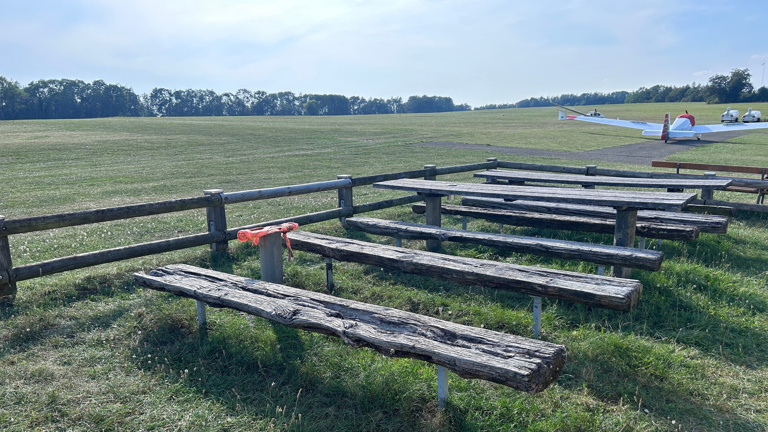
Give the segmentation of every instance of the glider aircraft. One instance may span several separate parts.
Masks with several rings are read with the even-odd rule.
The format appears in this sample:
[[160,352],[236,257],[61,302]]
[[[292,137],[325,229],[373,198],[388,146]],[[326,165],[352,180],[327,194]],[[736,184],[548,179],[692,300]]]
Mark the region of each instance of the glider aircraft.
[[[680,138],[691,138],[696,137],[698,141],[704,133],[759,129],[768,128],[768,122],[754,123],[729,123],[709,125],[696,125],[695,118],[687,112],[680,115],[670,125],[670,113],[665,114],[664,123],[650,123],[638,121],[602,118],[586,115],[566,115],[564,111],[559,109],[559,120],[574,120],[642,130],[642,135],[659,137],[666,143],[669,139]],[[575,111],[568,108],[560,107],[572,111]]]

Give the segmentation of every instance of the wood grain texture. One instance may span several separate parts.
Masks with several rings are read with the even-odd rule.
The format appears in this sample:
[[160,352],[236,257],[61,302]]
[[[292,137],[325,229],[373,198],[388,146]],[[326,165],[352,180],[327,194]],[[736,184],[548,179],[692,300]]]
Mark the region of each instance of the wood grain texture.
[[696,198],[696,194],[682,193],[654,192],[611,190],[589,190],[573,188],[565,188],[484,184],[421,180],[413,179],[401,179],[377,183],[372,186],[376,188],[390,189],[417,192],[427,194],[473,196],[489,197],[511,199],[522,199],[534,201],[544,201],[625,208],[669,210],[679,211],[686,204]]
[[[616,219],[590,217],[557,215],[514,210],[494,209],[465,206],[442,205],[442,214],[473,217],[507,225],[532,227],[546,229],[578,231],[608,234],[615,234]],[[636,226],[636,235],[649,238],[690,241],[698,238],[699,232],[697,227],[677,224],[663,224],[643,222],[638,222]],[[416,213],[420,214],[424,212],[424,205],[414,204],[411,209]]]
[[315,253],[341,261],[354,262],[471,285],[512,291],[534,296],[546,297],[624,311],[629,311],[636,307],[643,285],[637,281],[529,266],[525,266],[478,259],[460,257],[329,236],[301,231],[295,231],[288,234],[293,249]]
[[576,260],[611,266],[616,265],[653,271],[659,270],[664,254],[659,251],[645,250],[560,240],[479,232],[435,227],[424,225],[362,217],[346,219],[348,227],[370,233],[408,239],[434,239],[462,243],[478,244],[502,250],[565,259]]
[[[538,213],[585,217],[593,217],[607,219],[616,219],[616,210],[609,207],[603,207],[519,200],[511,201],[495,198],[465,197],[461,201],[462,205],[475,207],[526,211]],[[703,215],[687,213],[669,212],[650,210],[638,210],[638,223],[648,222],[646,223],[696,226],[700,232],[713,233],[726,233],[729,221],[728,217],[713,215]]]
[[226,307],[264,318],[291,327],[339,337],[350,346],[371,348],[387,356],[415,358],[443,366],[463,377],[487,380],[530,393],[540,392],[557,379],[566,361],[566,349],[561,345],[458,324],[399,310],[354,301],[186,265],[172,265],[153,270],[150,274],[138,273],[134,275],[134,280],[142,286],[196,299],[215,307]]
[[520,181],[525,182],[567,184],[589,186],[598,186],[644,188],[661,188],[700,189],[704,188],[719,189],[724,189],[730,185],[732,181],[726,178],[718,179],[665,179],[599,176],[591,176],[571,174],[547,173],[524,171],[502,170],[494,169],[477,173],[473,176],[494,180]]

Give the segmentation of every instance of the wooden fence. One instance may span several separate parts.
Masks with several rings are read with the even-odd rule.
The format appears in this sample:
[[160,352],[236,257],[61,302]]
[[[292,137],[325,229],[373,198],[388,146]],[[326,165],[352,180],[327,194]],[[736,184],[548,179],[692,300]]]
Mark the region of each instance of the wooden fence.
[[[424,178],[433,179],[437,176],[497,168],[499,164],[496,158],[488,158],[486,162],[439,168],[434,165],[425,165],[423,169],[410,171],[353,178],[348,175],[339,175],[335,180],[279,187],[226,193],[219,189],[205,190],[203,196],[190,198],[58,214],[15,219],[7,219],[0,215],[0,297],[15,296],[17,282],[71,270],[210,244],[212,251],[224,251],[229,241],[236,239],[238,230],[262,227],[291,221],[304,225],[330,220],[421,201],[423,197],[416,195],[357,205],[353,201],[353,188],[368,185],[382,181],[406,178]],[[206,232],[192,235],[73,255],[14,267],[10,249],[9,236],[39,231],[177,212],[206,208]],[[332,190],[338,190],[338,208],[289,217],[236,228],[227,228],[226,206],[231,204],[308,194]]]

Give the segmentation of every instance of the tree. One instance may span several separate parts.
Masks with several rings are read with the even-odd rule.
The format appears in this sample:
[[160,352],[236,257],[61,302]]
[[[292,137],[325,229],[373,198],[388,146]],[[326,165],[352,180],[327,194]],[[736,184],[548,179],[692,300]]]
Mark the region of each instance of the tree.
[[729,76],[717,74],[709,78],[709,84],[707,88],[707,103],[734,103],[748,98],[752,94],[754,89],[751,83],[751,74],[748,69],[742,69],[734,68]]
[[12,120],[24,118],[24,112],[26,108],[27,94],[19,87],[19,83],[0,76],[0,120]]
[[320,105],[317,100],[311,99],[305,103],[304,110],[305,115],[316,116],[320,114]]

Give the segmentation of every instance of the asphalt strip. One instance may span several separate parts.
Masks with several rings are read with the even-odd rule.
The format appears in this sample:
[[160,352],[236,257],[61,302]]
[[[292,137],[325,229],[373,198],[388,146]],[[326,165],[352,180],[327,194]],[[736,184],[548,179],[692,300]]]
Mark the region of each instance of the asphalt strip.
[[677,140],[666,143],[660,140],[647,141],[613,147],[581,152],[577,152],[485,145],[441,141],[435,142],[415,143],[412,145],[467,150],[474,150],[497,154],[510,154],[571,160],[576,160],[634,164],[639,165],[650,165],[652,160],[662,160],[673,154],[694,148],[721,142],[749,133],[748,131],[723,132],[706,134],[702,140],[688,139]]

